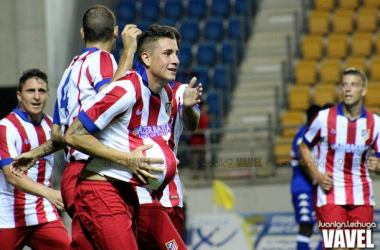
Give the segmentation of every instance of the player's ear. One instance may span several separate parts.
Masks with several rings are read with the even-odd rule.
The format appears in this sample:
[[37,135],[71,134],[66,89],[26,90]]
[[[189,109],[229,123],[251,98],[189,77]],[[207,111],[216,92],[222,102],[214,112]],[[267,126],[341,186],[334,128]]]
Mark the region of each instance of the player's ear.
[[19,103],[21,103],[21,92],[19,91],[17,91],[17,98]]
[[145,66],[149,68],[150,66],[150,59],[151,59],[149,54],[148,52],[145,52],[141,53],[141,58]]
[[84,40],[85,37],[84,30],[82,27],[80,30],[81,38]]
[[362,92],[361,96],[362,94],[362,98],[363,97],[366,95],[367,91],[366,85],[364,88],[363,86]]
[[117,24],[114,28],[114,38],[117,39],[118,37],[118,28]]

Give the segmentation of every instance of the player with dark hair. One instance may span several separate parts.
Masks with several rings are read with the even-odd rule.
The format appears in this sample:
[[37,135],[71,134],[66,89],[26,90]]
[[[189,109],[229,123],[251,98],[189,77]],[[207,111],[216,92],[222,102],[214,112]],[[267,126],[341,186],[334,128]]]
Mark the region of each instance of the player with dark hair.
[[[178,236],[182,236],[184,223],[183,204],[183,195],[181,181],[177,172],[174,178],[165,188],[162,192],[152,192],[144,187],[136,187],[140,205],[138,232],[138,237],[139,249],[160,249],[165,248],[165,243],[171,240],[175,239],[179,242]],[[196,129],[199,121],[199,109],[197,105],[193,105],[192,100],[189,96],[191,96],[191,87],[196,83],[196,78],[193,78],[189,84],[182,84],[178,82],[171,82],[169,84],[173,91],[173,116],[171,132],[171,136],[169,140],[169,146],[176,156],[180,136],[184,127],[191,131]],[[176,28],[168,26],[163,26],[164,28],[171,29],[175,36],[178,45],[180,44],[181,38],[180,34]],[[139,72],[146,72],[139,62],[136,63]],[[161,223],[151,223],[160,219]],[[177,233],[173,232],[173,226]],[[168,214],[166,215],[162,212],[164,211]]]
[[[363,103],[363,98],[367,91],[367,80],[365,74],[352,67],[343,72],[342,79],[340,86],[343,101],[332,108],[321,110],[311,124],[303,139],[300,149],[302,157],[318,184],[317,195],[317,206],[318,218],[322,224],[322,229],[336,229],[334,222],[356,222],[357,228],[344,226],[340,229],[363,229],[363,224],[373,222],[374,213],[373,208],[374,204],[372,182],[368,170],[378,171],[378,157],[380,157],[380,118],[365,109]],[[320,154],[317,167],[315,166],[311,148],[320,142]],[[325,225],[332,225],[331,228]]]
[[51,189],[51,181],[54,164],[54,157],[50,156],[39,160],[31,167],[27,173],[20,178],[11,173],[11,165],[13,158],[22,153],[27,152],[50,139],[52,119],[43,113],[49,94],[48,81],[47,75],[39,69],[31,69],[24,72],[19,81],[17,96],[20,105],[0,121],[0,240],[2,249],[23,249],[24,245],[36,249],[70,249],[70,237],[59,216],[56,208],[64,210],[60,191]]
[[[301,158],[299,147],[302,141],[304,135],[308,127],[311,123],[316,114],[320,111],[320,107],[317,105],[311,105],[306,112],[307,119],[307,123],[299,128],[294,138],[292,145],[291,156],[292,158],[291,163],[293,171],[293,174],[291,182],[291,187],[292,201],[294,209],[296,222],[299,224],[299,228],[297,236],[297,249],[300,250],[309,249],[310,238],[313,232],[313,227],[315,223],[314,198],[314,187],[312,178],[307,168]],[[313,154],[316,158],[318,155],[318,147],[313,147]]]
[[[134,25],[126,25],[121,35],[124,45],[124,49],[118,66],[112,54],[111,54],[114,49],[118,35],[118,30],[114,14],[107,7],[99,5],[94,5],[85,12],[80,33],[85,45],[81,55],[76,56],[72,61],[64,73],[58,88],[54,116],[52,132],[53,138],[44,144],[32,151],[20,156],[15,159],[17,167],[25,172],[36,160],[63,148],[64,145],[62,136],[78,115],[84,105],[94,99],[96,94],[103,88],[111,82],[116,80],[125,74],[126,71],[132,67],[133,57],[136,50],[137,42],[137,37],[142,32]],[[84,249],[91,248],[90,240],[83,235],[78,220],[75,215],[74,198],[74,189],[80,172],[85,165],[89,160],[89,156],[73,149],[69,147],[65,147],[65,159],[67,162],[61,183],[61,189],[66,211],[72,219],[72,247]],[[15,173],[20,175],[16,169]],[[132,168],[137,166],[129,165]]]
[[[179,52],[175,35],[172,30],[164,26],[153,25],[140,36],[138,43],[138,57],[142,64],[144,71],[138,68],[102,90],[96,97],[95,102],[87,105],[66,133],[65,140],[67,144],[94,157],[92,161],[88,163],[80,175],[81,179],[78,183],[76,189],[75,206],[84,225],[91,235],[97,247],[104,249],[116,248],[137,249],[135,235],[138,204],[138,199],[133,186],[147,184],[146,188],[162,191],[173,178],[176,172],[176,158],[168,145],[168,141],[171,135],[171,126],[173,118],[173,92],[168,83],[174,80],[179,63],[178,56]],[[142,145],[150,145],[144,153],[146,156],[164,159],[163,169],[158,166],[154,174],[157,178],[146,180],[139,178],[123,166],[114,163],[116,159],[109,156],[116,154],[119,150],[129,152]],[[200,100],[201,86],[193,89],[189,85],[189,105],[195,106]],[[166,247],[175,247],[185,248],[183,242],[169,241]],[[105,145],[100,148],[93,146],[97,139]],[[136,161],[142,159],[136,156]],[[142,172],[147,172],[143,167]]]

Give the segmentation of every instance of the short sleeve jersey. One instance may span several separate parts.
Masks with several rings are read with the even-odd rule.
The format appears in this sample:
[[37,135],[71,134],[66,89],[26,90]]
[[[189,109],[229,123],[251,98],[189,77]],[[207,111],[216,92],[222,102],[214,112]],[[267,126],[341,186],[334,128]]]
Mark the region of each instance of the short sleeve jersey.
[[[55,207],[45,198],[23,192],[8,183],[4,174],[0,169],[0,228],[13,228],[37,225],[52,221],[58,220],[59,216]],[[8,165],[13,161],[12,159],[22,153],[27,152],[37,147],[50,139],[51,126],[52,122],[50,117],[44,115],[40,123],[36,124],[29,121],[27,113],[17,108],[0,121],[0,168]],[[49,155],[38,160],[35,165],[26,172],[27,176],[36,182],[47,187],[51,187],[51,180],[54,163],[54,159],[53,155]]]
[[374,149],[376,153],[376,158],[380,156],[379,150],[380,146],[380,118],[362,107],[360,117],[355,120],[350,120],[344,116],[342,102],[340,104],[331,108],[320,111],[310,126],[304,137],[304,142],[310,146],[313,146],[320,142],[320,155],[318,161],[318,165],[319,171],[323,173],[330,172],[333,174],[333,185],[331,191],[325,192],[319,187],[317,193],[318,198],[317,202],[317,206],[321,206],[326,204],[345,205],[361,205],[365,204],[374,205],[373,191],[369,172],[365,165],[366,160]]
[[[85,104],[93,100],[101,87],[110,82],[117,69],[117,64],[112,54],[106,51],[95,48],[84,48],[80,56],[76,56],[65,71],[58,87],[57,92],[57,99],[55,107],[54,118],[53,123],[61,126],[63,134],[78,115]],[[80,152],[69,147],[67,147],[65,151],[67,161],[83,160],[87,160],[88,156]]]
[[[152,144],[152,148],[145,151],[145,157],[152,157],[164,159],[164,172],[159,175],[159,180],[149,179],[149,183],[146,187],[155,190],[162,190],[174,177],[176,170],[176,159],[174,154],[168,145],[171,134],[173,117],[172,115],[173,95],[172,90],[168,84],[157,94],[153,93],[148,87],[139,74],[131,71],[117,81],[113,84],[106,87],[96,96],[95,100],[84,108],[80,113],[78,117],[89,132],[93,133],[104,145],[126,152],[130,152],[143,145]],[[99,159],[93,159],[88,164],[86,168],[101,175],[107,176],[141,186],[141,182],[129,171],[124,166],[103,160]]]

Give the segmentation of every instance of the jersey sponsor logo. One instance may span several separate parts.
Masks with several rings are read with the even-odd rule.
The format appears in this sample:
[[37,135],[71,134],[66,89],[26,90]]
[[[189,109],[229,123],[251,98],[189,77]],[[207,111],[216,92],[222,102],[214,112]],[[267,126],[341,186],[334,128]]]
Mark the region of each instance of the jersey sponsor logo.
[[148,126],[144,126],[136,127],[131,133],[141,138],[160,137],[165,136],[171,133],[171,124],[167,124],[165,125],[160,125]]
[[369,147],[368,145],[364,145],[348,144],[340,143],[330,144],[330,148],[337,151],[345,151],[345,153],[362,153],[368,149]]
[[165,111],[167,116],[170,117],[172,112],[172,101],[168,102],[166,102],[165,105]]
[[176,239],[174,239],[170,241],[166,243],[165,242],[165,246],[166,246],[168,250],[177,250],[179,249],[177,244],[175,240]]

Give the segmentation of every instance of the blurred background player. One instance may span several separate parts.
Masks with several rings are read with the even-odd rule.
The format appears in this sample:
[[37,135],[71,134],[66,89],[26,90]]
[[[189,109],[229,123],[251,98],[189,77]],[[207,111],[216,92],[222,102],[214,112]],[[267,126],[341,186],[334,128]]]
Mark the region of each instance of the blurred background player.
[[[315,223],[314,198],[314,188],[312,176],[303,162],[299,151],[299,147],[303,139],[305,133],[312,120],[321,108],[317,105],[311,105],[306,112],[307,118],[307,123],[299,128],[293,140],[291,154],[292,159],[291,162],[293,173],[291,184],[292,201],[294,209],[296,222],[299,224],[299,228],[297,238],[297,250],[305,250],[310,249],[309,245],[313,231],[313,227]],[[318,147],[313,147],[313,154],[316,160],[318,157]]]
[[[373,197],[372,181],[369,175],[369,170],[377,170],[380,145],[380,118],[366,110],[363,105],[363,98],[367,91],[367,80],[364,74],[354,68],[349,68],[343,72],[340,88],[343,101],[336,106],[320,111],[307,130],[300,148],[301,155],[313,177],[318,182],[317,199],[318,220],[323,223],[344,222],[364,223],[373,222],[374,214],[373,207],[375,203]],[[320,155],[318,161],[318,168],[315,167],[311,148],[320,142]],[[349,227],[341,229],[360,229],[360,224],[357,228]],[[322,227],[322,229],[336,229],[332,228]]]
[[54,155],[40,159],[21,178],[12,174],[10,169],[13,158],[36,147],[50,139],[52,122],[50,117],[43,113],[49,95],[48,78],[46,74],[38,69],[32,69],[24,71],[19,81],[17,96],[20,105],[0,121],[0,164],[1,168],[0,175],[0,240],[2,249],[22,249],[25,245],[35,249],[70,249],[70,238],[56,209],[64,210],[60,191],[51,189],[51,182],[54,165]]

